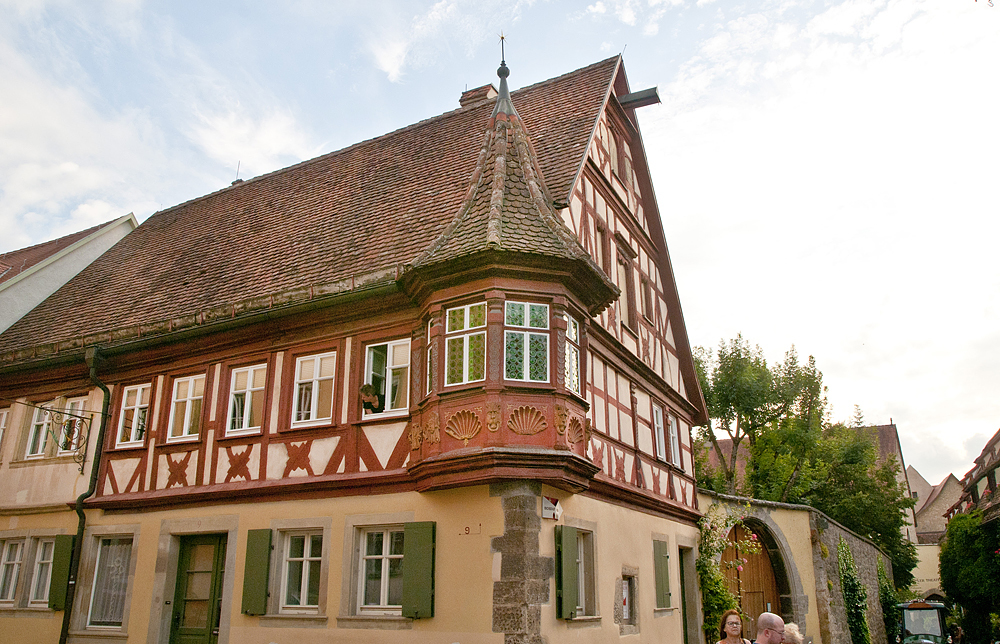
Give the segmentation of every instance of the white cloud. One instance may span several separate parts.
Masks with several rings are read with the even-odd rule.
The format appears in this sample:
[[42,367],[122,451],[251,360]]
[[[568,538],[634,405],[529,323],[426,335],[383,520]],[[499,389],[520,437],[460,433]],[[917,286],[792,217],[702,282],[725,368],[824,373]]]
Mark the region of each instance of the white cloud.
[[241,176],[249,176],[272,170],[317,155],[320,151],[298,127],[294,118],[288,112],[275,111],[258,117],[239,111],[238,107],[232,110],[199,115],[199,122],[192,127],[192,139],[211,157],[235,171],[238,164],[242,169]]
[[[1000,52],[995,27],[984,27],[974,4],[958,9],[929,2],[847,2],[796,28],[789,13],[766,12],[724,20],[663,92],[664,105],[640,114],[692,342],[711,346],[740,332],[778,358],[794,342],[802,354],[815,354],[829,386],[836,419],[848,419],[854,404],[860,404],[869,422],[887,422],[891,415],[916,452],[906,458],[932,481],[952,468],[967,469],[968,449],[950,448],[931,458],[942,442],[958,446],[962,438],[1000,426],[1000,401],[996,396],[1000,341],[991,323],[1000,311],[1000,275],[991,264],[995,201],[988,188],[992,152],[1000,147],[1000,125],[986,115],[1000,96],[992,79]],[[959,352],[953,338],[976,349]]]

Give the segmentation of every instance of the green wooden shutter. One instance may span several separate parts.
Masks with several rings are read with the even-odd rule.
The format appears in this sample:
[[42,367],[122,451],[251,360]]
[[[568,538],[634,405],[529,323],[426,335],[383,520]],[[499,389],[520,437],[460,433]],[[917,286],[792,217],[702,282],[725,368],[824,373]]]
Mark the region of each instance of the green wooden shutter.
[[404,524],[404,552],[402,568],[402,616],[415,619],[433,617],[434,609],[435,522],[413,522]]
[[556,567],[556,600],[557,617],[563,619],[572,619],[576,617],[576,613],[578,594],[578,546],[577,529],[569,526],[555,525]]
[[656,598],[656,608],[667,608],[671,606],[670,601],[670,594],[669,575],[670,571],[669,562],[669,546],[667,542],[653,540],[653,545]]
[[245,563],[242,602],[242,613],[249,615],[264,615],[267,611],[268,586],[269,576],[271,544],[272,533],[270,529],[256,529],[248,531],[247,540],[247,550]]
[[51,572],[51,577],[48,604],[49,608],[58,611],[64,610],[65,606],[72,554],[76,535],[57,535],[55,539]]

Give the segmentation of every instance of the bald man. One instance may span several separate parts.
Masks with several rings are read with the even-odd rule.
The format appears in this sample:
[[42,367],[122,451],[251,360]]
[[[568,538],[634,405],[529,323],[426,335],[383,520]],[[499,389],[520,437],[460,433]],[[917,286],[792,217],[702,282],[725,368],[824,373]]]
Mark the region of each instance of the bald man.
[[757,622],[756,644],[782,644],[784,633],[784,623],[781,617],[775,614],[768,612],[764,612],[758,617]]

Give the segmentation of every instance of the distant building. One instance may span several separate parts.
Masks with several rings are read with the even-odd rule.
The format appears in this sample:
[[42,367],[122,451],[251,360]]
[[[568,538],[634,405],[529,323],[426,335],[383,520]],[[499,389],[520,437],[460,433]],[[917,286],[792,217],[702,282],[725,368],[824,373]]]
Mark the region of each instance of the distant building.
[[78,273],[135,228],[137,224],[131,213],[117,219],[56,239],[22,249],[0,253],[0,334],[47,298]]
[[[912,491],[907,476],[907,468],[902,452],[896,425],[890,420],[890,424],[859,428],[858,431],[864,432],[874,440],[879,452],[879,463],[883,462],[891,457],[895,459],[897,465],[896,480],[901,485],[906,496],[912,497]],[[903,533],[907,540],[913,543],[917,543],[916,517],[914,509],[906,510],[906,523],[903,529]]]
[[951,506],[957,502],[963,491],[961,484],[954,475],[950,474],[937,485],[931,486],[915,468],[907,466],[907,475],[912,495],[917,501],[915,508],[917,534],[918,540],[917,545],[918,563],[913,572],[914,580],[911,590],[926,599],[940,599],[943,595],[940,585],[939,558],[940,552],[939,542],[945,533],[947,522],[945,515]]

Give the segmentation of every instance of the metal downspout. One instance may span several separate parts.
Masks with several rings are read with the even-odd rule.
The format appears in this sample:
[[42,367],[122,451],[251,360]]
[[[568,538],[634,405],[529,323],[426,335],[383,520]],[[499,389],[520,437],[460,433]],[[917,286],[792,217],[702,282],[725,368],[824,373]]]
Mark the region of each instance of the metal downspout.
[[82,551],[86,520],[83,508],[84,501],[95,493],[103,449],[110,405],[110,390],[97,376],[98,362],[100,358],[96,348],[89,348],[86,352],[86,362],[90,369],[90,380],[102,390],[104,396],[102,405],[101,422],[92,462],[89,489],[76,499],[75,510],[78,516],[78,526],[72,553],[63,619],[59,643],[66,644],[68,638]]

